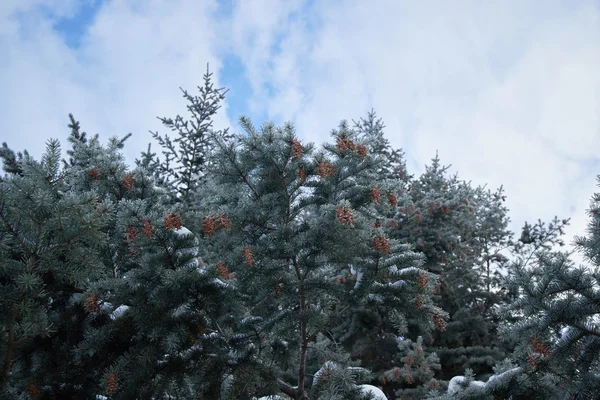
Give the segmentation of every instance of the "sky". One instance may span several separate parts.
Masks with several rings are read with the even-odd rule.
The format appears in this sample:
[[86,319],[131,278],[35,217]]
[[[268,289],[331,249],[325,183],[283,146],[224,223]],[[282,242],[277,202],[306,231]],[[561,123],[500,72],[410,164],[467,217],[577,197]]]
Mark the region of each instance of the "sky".
[[492,2],[473,0],[344,0],[1,0],[0,9],[0,140],[16,151],[26,149],[35,157],[42,155],[48,138],[59,138],[67,149],[69,113],[81,122],[82,129],[103,139],[133,133],[124,150],[130,166],[152,140],[150,132],[169,133],[156,117],[187,116],[180,87],[194,94],[209,64],[216,86],[229,88],[223,108],[215,119],[215,128],[242,132],[237,122],[240,115],[247,115],[258,125],[267,120],[294,123],[302,141],[320,143],[330,139],[330,133],[342,119],[357,120],[373,108],[386,124],[386,135],[394,147],[404,149],[410,174],[420,175],[436,154],[459,178],[494,189],[503,184],[514,232],[526,221],[572,218],[565,239],[585,234],[588,218],[586,214],[600,168],[600,0],[507,0]]

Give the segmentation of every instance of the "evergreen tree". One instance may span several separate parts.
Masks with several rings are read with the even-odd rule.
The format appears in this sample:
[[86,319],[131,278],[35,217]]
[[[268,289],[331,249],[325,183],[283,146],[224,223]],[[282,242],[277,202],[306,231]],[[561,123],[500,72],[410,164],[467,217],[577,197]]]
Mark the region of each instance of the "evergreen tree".
[[495,337],[499,321],[493,312],[494,307],[508,300],[500,287],[501,273],[508,259],[501,252],[511,246],[511,234],[507,228],[508,223],[507,210],[502,204],[505,198],[501,188],[494,193],[482,187],[473,188],[470,183],[458,180],[458,176],[446,177],[447,167],[442,167],[437,155],[420,178],[409,183],[410,198],[400,209],[402,221],[392,235],[417,244],[417,248],[427,257],[424,268],[440,276],[440,283],[435,302],[451,315],[445,332],[435,332],[431,335],[424,334],[430,351],[436,351],[440,358],[442,379],[447,380],[468,368],[472,369],[476,377],[484,377],[492,373],[492,366],[507,355],[506,351]]
[[[325,378],[311,389],[311,375],[322,368],[323,361],[329,361],[341,375],[326,374],[344,396],[351,396],[356,368],[336,342],[344,341],[336,331],[351,336],[368,321],[376,327],[380,317],[377,309],[382,303],[397,310],[390,318],[401,319],[406,315],[429,326],[443,322],[443,312],[431,304],[427,289],[435,283],[435,277],[420,269],[421,257],[412,251],[410,246],[388,238],[380,223],[384,219],[380,207],[390,210],[397,206],[392,200],[386,205],[373,198],[373,189],[376,185],[385,195],[394,193],[394,183],[380,173],[387,159],[375,152],[373,137],[360,135],[344,122],[332,134],[336,144],[326,144],[317,152],[312,144],[301,145],[290,123],[281,128],[266,123],[259,131],[244,117],[239,120],[247,133],[230,144],[216,137],[217,150],[211,155],[207,186],[198,195],[200,207],[204,207],[203,234],[212,244],[206,247],[207,260],[211,257],[222,279],[236,286],[246,299],[247,315],[235,329],[239,336],[252,342],[246,353],[239,355],[246,365],[233,375],[231,386],[232,395],[238,398],[280,391],[296,399],[321,398]],[[427,276],[428,285],[419,285],[418,279]]]
[[97,279],[108,272],[101,259],[100,248],[106,244],[106,238],[102,231],[109,221],[109,215],[102,206],[97,208],[98,197],[93,191],[83,190],[75,193],[70,190],[75,179],[69,170],[60,169],[60,146],[58,140],[49,140],[41,163],[36,161],[26,153],[17,159],[4,143],[4,169],[9,173],[0,183],[0,393],[7,398],[38,398],[44,395],[62,396],[66,398],[77,398],[78,389],[94,378],[89,364],[81,365],[84,369],[73,369],[74,365],[70,363],[72,348],[80,342],[86,316],[71,301],[72,297],[84,293],[90,281]]
[[217,136],[224,140],[229,140],[231,136],[227,129],[214,131],[212,119],[221,107],[220,103],[224,100],[227,91],[223,88],[215,88],[211,80],[212,76],[207,67],[207,71],[204,77],[204,87],[198,87],[201,96],[193,96],[181,88],[183,96],[188,102],[187,109],[192,116],[192,120],[186,120],[178,114],[175,118],[159,118],[162,123],[173,132],[177,133],[178,137],[172,140],[168,135],[161,136],[156,132],[150,132],[163,149],[164,160],[160,160],[155,153],[151,153],[150,143],[147,152],[142,153],[142,160],[136,160],[136,164],[147,168],[154,176],[161,185],[167,188],[167,192],[171,197],[172,201],[189,203],[189,197],[202,183],[205,177],[207,154],[213,146],[210,139],[211,136]]
[[120,151],[125,139],[112,138],[107,149],[100,145],[97,135],[89,140],[79,129],[79,125],[71,115],[70,164],[63,159],[63,168],[59,168],[60,148],[57,141],[50,141],[42,162],[38,163],[26,154],[18,158],[4,145],[5,170],[11,172],[0,184],[1,235],[0,286],[2,297],[0,322],[3,334],[0,338],[2,361],[1,388],[8,398],[90,398],[103,393],[115,399],[148,398],[165,395],[186,398],[218,396],[234,349],[219,332],[219,326],[235,315],[234,288],[225,286],[207,271],[201,259],[197,257],[199,243],[195,235],[181,225],[192,216],[180,205],[175,207],[143,166],[128,172]]
[[161,118],[163,124],[179,135],[175,140],[152,133],[163,149],[163,161],[148,150],[130,171],[121,153],[128,135],[102,146],[97,135],[89,138],[71,114],[68,160],[62,159],[59,141],[51,139],[40,162],[24,151],[16,154],[4,142],[0,150],[5,176],[0,178],[0,397],[13,399],[168,398],[234,399],[270,395],[300,399],[364,399],[381,392],[404,399],[595,398],[600,390],[599,325],[600,261],[600,194],[595,194],[589,212],[591,220],[586,237],[576,238],[576,245],[593,267],[575,267],[566,252],[555,251],[568,220],[524,226],[517,241],[510,233],[502,188],[494,192],[448,176],[437,155],[419,178],[408,175],[402,150],[393,150],[383,133],[384,125],[373,111],[350,127],[344,120],[331,134],[333,141],[320,147],[299,142],[291,123],[279,128],[268,122],[258,129],[246,118],[239,119],[246,133],[234,136],[211,127],[225,92],[214,87],[208,70],[198,97],[184,93],[193,120]]
[[513,260],[509,263],[505,285],[514,301],[500,308],[503,319],[499,334],[516,349],[509,357],[495,366],[493,375],[485,381],[475,381],[471,370],[464,376],[456,376],[451,381],[447,395],[430,398],[489,399],[499,398],[531,399],[596,398],[589,394],[598,392],[587,374],[583,380],[584,384],[578,382],[580,368],[578,348],[565,345],[570,339],[568,324],[582,312],[576,307],[586,301],[588,293],[581,295],[580,290],[584,287],[590,287],[590,274],[583,269],[574,269],[568,260],[568,253],[553,251],[554,246],[564,244],[561,237],[568,221],[555,219],[547,225],[540,221],[534,225],[524,224],[520,238],[514,244],[512,251]]
[[[439,361],[435,353],[426,354],[419,338],[411,333],[407,322],[414,320],[414,328],[420,332],[428,333],[434,329],[443,330],[445,326],[444,318],[445,314],[438,313],[429,323],[423,325],[421,317],[428,312],[423,307],[423,300],[430,297],[437,283],[437,277],[423,271],[417,277],[418,294],[411,313],[398,313],[400,305],[392,301],[382,301],[375,304],[368,303],[355,308],[356,317],[333,330],[334,337],[342,343],[354,359],[373,372],[374,378],[371,383],[381,385],[385,393],[393,399],[395,389],[403,389],[395,395],[410,398],[421,398],[425,387],[438,387],[438,383],[433,377],[435,370],[439,369]],[[378,179],[368,182],[370,205],[373,211],[374,227],[389,236],[395,233],[399,225],[407,222],[399,217],[401,205],[410,202],[410,195],[406,189],[411,176],[407,175],[402,151],[392,149],[383,132],[385,126],[372,110],[367,116],[354,124],[355,134],[363,139],[380,159],[375,169]],[[410,242],[399,236],[394,237],[414,250],[414,241]]]
[[[575,267],[568,252],[555,251],[549,246],[541,248],[532,255],[529,268],[522,259],[515,267],[510,283],[518,287],[520,296],[506,311],[509,316],[518,315],[518,321],[505,327],[504,334],[516,340],[517,346],[513,359],[522,372],[514,380],[520,383],[518,387],[511,386],[509,381],[504,382],[503,392],[523,397],[535,395],[539,398],[560,398],[589,399],[596,398],[600,390],[600,359],[598,355],[600,331],[598,316],[600,309],[598,257],[598,231],[597,216],[600,206],[600,196],[595,193],[589,210],[590,220],[586,237],[575,237],[576,250],[581,251],[590,266]],[[567,220],[559,221],[555,219],[546,229],[534,229],[524,233],[524,239],[537,243],[539,232],[558,237],[563,234],[563,228]]]
[[218,332],[219,320],[230,318],[234,288],[226,287],[207,272],[202,259],[197,257],[199,242],[193,233],[183,225],[194,216],[185,209],[185,203],[172,204],[172,198],[165,195],[168,189],[161,188],[143,166],[127,172],[122,155],[116,151],[124,145],[112,139],[109,149],[103,149],[95,139],[89,142],[79,139],[75,128],[71,138],[73,162],[92,179],[78,181],[98,192],[113,204],[112,220],[108,234],[111,240],[103,255],[105,264],[111,267],[111,275],[91,283],[83,300],[93,325],[85,331],[84,339],[75,350],[76,359],[85,359],[86,355],[103,354],[103,380],[105,392],[115,399],[169,395],[179,398],[189,398],[218,395],[224,373],[227,369],[229,348],[225,338]]

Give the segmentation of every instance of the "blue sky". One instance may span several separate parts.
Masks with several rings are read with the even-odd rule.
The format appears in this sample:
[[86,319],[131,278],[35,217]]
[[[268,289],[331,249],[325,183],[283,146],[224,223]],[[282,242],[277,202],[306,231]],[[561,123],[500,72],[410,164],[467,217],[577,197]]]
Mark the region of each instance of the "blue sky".
[[93,21],[103,4],[103,0],[93,0],[91,1],[82,1],[79,6],[74,10],[74,14],[59,18],[53,25],[53,29],[57,32],[68,47],[76,51],[80,47],[82,38]]
[[195,92],[209,63],[217,86],[229,88],[223,109],[216,118],[214,126],[240,132],[236,122],[240,114],[248,115],[258,126],[265,120],[293,122],[302,141],[323,142],[342,119],[357,120],[373,108],[387,125],[386,134],[393,145],[404,150],[411,173],[420,174],[438,150],[442,162],[463,179],[492,188],[504,185],[515,231],[527,220],[573,217],[567,236],[584,234],[587,218],[585,214],[599,174],[600,117],[600,1],[596,0],[507,0],[496,2],[473,0],[415,2],[411,0],[339,0],[326,2],[301,0],[1,0],[0,11],[0,139],[16,150],[28,149],[35,157],[42,154],[47,138],[55,137],[66,143],[68,113],[73,113],[85,130],[105,138],[133,133],[124,150],[130,164],[152,139],[149,130],[165,133],[156,117],[185,116],[185,104],[178,87]]
[[[231,121],[236,121],[242,113],[246,113],[255,120],[262,121],[268,119],[266,113],[262,112],[249,113],[249,100],[253,91],[245,74],[245,67],[239,56],[230,52],[224,52],[221,56],[223,65],[220,71],[220,85],[228,89],[227,96],[227,115]],[[79,3],[72,14],[58,18],[53,24],[53,29],[70,49],[76,53],[81,46],[81,42],[98,13],[102,8],[104,0],[86,0]],[[218,8],[214,14],[217,18],[231,16],[233,4],[231,0],[219,0]],[[185,89],[191,92],[195,90],[194,86]]]

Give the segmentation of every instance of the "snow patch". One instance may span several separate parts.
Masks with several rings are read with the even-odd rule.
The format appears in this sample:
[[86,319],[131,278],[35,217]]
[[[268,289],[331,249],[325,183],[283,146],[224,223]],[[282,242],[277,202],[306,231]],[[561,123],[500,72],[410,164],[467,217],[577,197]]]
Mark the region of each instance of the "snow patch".
[[405,281],[401,280],[399,280],[388,284],[390,287],[399,288],[403,287],[405,285]]
[[187,228],[183,226],[179,227],[181,228],[175,229],[173,231],[174,233],[180,235],[180,236],[187,235],[193,235],[193,233]]
[[449,394],[453,394],[457,393],[463,389],[463,385],[466,380],[466,376],[454,376],[449,382],[447,393]]
[[[447,393],[450,394],[454,394],[462,390],[467,377],[462,376],[455,376],[450,380]],[[473,387],[482,388],[482,389],[486,387],[486,383],[482,381],[478,381],[472,380],[468,387]]]
[[[487,382],[477,381],[471,381],[468,387],[471,388],[471,387],[478,388],[484,390],[492,390],[496,388],[505,377],[519,373],[522,369],[520,367],[516,367],[497,375],[493,375],[489,378]],[[450,381],[448,387],[447,394],[452,395],[457,393],[463,390],[463,385],[466,380],[465,376],[454,376]]]
[[194,257],[198,256],[199,250],[198,245],[199,247],[199,241],[197,237],[187,228],[183,226],[179,228],[172,231],[181,238],[188,236],[192,236],[194,239],[194,246],[188,248],[178,249],[175,254],[175,255],[179,257],[187,255]]
[[198,259],[197,258],[193,258],[185,264],[184,263],[184,267],[189,268],[194,268],[198,269],[199,263]]
[[183,304],[182,304],[178,307],[172,312],[172,316],[175,318],[179,318],[180,317],[188,312],[190,307],[190,303],[185,303]]
[[69,301],[68,300],[69,305],[77,304],[82,302],[84,297],[84,294],[80,293],[75,293],[70,296]]
[[314,375],[313,378],[313,386],[317,384],[320,377],[324,374],[326,370],[332,370],[337,368],[337,366],[334,362],[330,361],[326,361],[322,366]]
[[363,275],[363,273],[359,271],[358,270],[357,277],[353,290],[357,289],[362,279]]
[[377,294],[370,293],[372,294],[368,294],[367,298],[374,301],[378,303],[383,303],[384,301],[383,297],[381,295]]
[[358,386],[358,387],[363,395],[367,395],[369,394],[372,396],[373,400],[388,400],[383,391],[379,388],[371,385],[365,384],[361,385]]
[[[373,400],[388,400],[388,399],[380,388],[374,386],[372,385],[365,384],[359,385],[357,387],[363,395],[368,395],[370,394]],[[314,375],[313,380],[313,385],[316,385],[318,382],[320,377],[324,374],[326,370],[332,370],[338,368],[337,364],[331,361],[326,361],[323,365]],[[363,368],[357,367],[349,367],[354,371],[352,372],[358,373],[365,370]]]
[[207,273],[207,271],[203,268],[199,266],[197,266],[196,269],[197,272],[202,275],[206,275]]
[[113,321],[114,320],[120,317],[126,312],[128,311],[130,307],[126,305],[121,305],[115,309],[110,315],[110,317]]
[[568,327],[565,327],[560,330],[561,336],[561,340],[565,341],[567,338],[567,336],[571,330],[571,327],[567,326]]
[[211,333],[201,335],[200,337],[203,339],[216,339],[220,337],[221,337],[219,333],[215,332],[211,332]]
[[491,376],[488,380],[486,384],[486,387],[490,388],[495,386],[498,385],[505,376],[514,375],[519,374],[517,373],[521,372],[521,367],[517,367],[510,369],[500,374]]

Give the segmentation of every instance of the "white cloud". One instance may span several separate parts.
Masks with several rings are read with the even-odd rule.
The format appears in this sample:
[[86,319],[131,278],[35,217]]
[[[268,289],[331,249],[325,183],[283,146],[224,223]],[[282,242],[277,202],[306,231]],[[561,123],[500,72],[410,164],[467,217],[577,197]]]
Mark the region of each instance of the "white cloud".
[[[0,51],[8,56],[2,67],[0,86],[5,94],[0,101],[4,116],[0,136],[0,140],[5,141],[15,150],[26,148],[33,154],[41,154],[45,148],[44,141],[50,137],[57,137],[63,141],[68,135],[68,113],[72,112],[89,134],[100,133],[105,142],[112,135],[122,136],[130,132],[134,134],[125,148],[128,159],[132,162],[152,139],[148,130],[167,132],[155,117],[160,116],[173,117],[177,114],[187,115],[179,86],[196,95],[196,86],[201,85],[208,61],[218,86],[218,71],[222,64],[216,55],[222,38],[218,37],[218,25],[211,17],[217,2],[153,1],[138,3],[115,0],[104,4],[83,39],[79,52],[68,48],[52,27],[53,20],[44,17],[44,10],[32,3],[21,18],[35,23],[27,23],[3,36],[0,42]],[[6,21],[15,24],[14,11],[3,11],[1,25]],[[216,122],[216,127],[230,124],[222,111]],[[56,18],[66,15],[66,11],[56,14]]]
[[[584,233],[590,196],[596,190],[595,177],[600,171],[596,153],[600,138],[600,12],[596,1],[527,1],[484,2],[469,0],[452,2],[362,1],[309,2],[305,1],[235,0],[231,16],[216,17],[217,1],[106,1],[76,52],[67,47],[52,28],[53,20],[76,13],[75,2],[52,0],[0,1],[0,79],[2,120],[0,138],[16,150],[26,148],[39,155],[48,137],[66,138],[67,114],[72,111],[89,133],[99,132],[102,138],[134,132],[126,148],[129,161],[138,156],[150,140],[148,129],[166,132],[155,117],[185,114],[185,103],[177,87],[195,90],[209,61],[212,71],[218,72],[224,52],[231,51],[241,57],[254,92],[249,113],[265,112],[276,121],[293,120],[304,140],[321,142],[342,118],[357,119],[373,107],[387,124],[387,135],[395,146],[404,148],[412,172],[419,173],[439,149],[441,160],[464,178],[494,188],[504,184],[515,231],[527,220],[574,217],[566,236]],[[220,113],[215,127],[230,126],[224,113]]]
[[[394,145],[405,150],[413,172],[421,172],[438,149],[443,163],[452,165],[462,178],[494,188],[504,184],[513,221],[512,230],[518,230],[524,221],[549,220],[555,215],[574,218],[566,236],[583,233],[587,220],[584,211],[595,188],[595,177],[600,171],[600,162],[591,170],[589,165],[598,159],[596,153],[600,140],[600,13],[598,5],[592,1],[569,2],[552,1],[536,2],[509,1],[495,3],[471,1],[449,2],[318,2],[309,9],[312,29],[306,28],[306,19],[280,10],[278,28],[255,21],[242,20],[248,30],[261,28],[264,42],[283,34],[279,49],[261,57],[246,59],[248,70],[267,68],[274,95],[258,91],[254,102],[265,106],[270,116],[279,120],[294,120],[305,139],[317,142],[328,138],[328,132],[342,118],[362,117],[372,105],[386,123],[388,136]],[[257,86],[264,85],[265,77],[251,77]],[[282,33],[280,25],[289,27]]]
[[[59,18],[72,16],[76,9],[77,5],[77,0],[5,0],[0,3],[0,21],[3,21],[0,25],[0,35],[14,35],[19,33],[20,24],[26,24],[30,22],[43,23]],[[45,18],[41,18],[40,9],[46,12]],[[14,17],[26,17],[19,21]],[[37,10],[37,13],[31,13],[32,10]],[[90,0],[80,0],[80,4],[83,1],[92,1]]]

